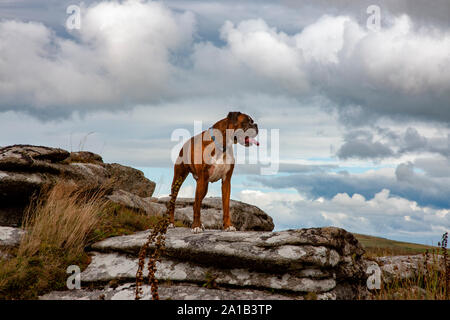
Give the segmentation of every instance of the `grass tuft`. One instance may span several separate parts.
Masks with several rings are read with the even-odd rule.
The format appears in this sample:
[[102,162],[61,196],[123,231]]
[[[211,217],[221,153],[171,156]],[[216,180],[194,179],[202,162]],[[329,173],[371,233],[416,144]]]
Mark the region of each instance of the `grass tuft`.
[[[90,257],[84,250],[92,243],[109,237],[130,234],[152,228],[158,220],[158,217],[149,216],[110,202],[104,199],[102,191],[94,191],[86,189],[81,190],[74,185],[59,183],[49,190],[41,192],[38,198],[32,201],[25,214],[23,228],[27,231],[19,246],[10,252],[13,257],[8,260],[3,260],[0,266],[0,299],[36,299],[41,295],[54,290],[66,290],[67,267],[71,265],[78,265],[82,271],[90,263]],[[184,226],[177,221],[176,226]]]
[[377,300],[449,300],[449,268],[447,241],[448,234],[446,232],[442,238],[442,245],[440,242],[440,248],[436,247],[430,249],[426,249],[423,254],[424,262],[418,273],[415,277],[408,279],[400,279],[400,277],[388,284],[382,283],[381,289],[374,293],[373,298]]
[[84,251],[90,233],[100,220],[100,214],[104,208],[106,203],[102,198],[102,192],[85,192],[78,190],[72,185],[60,183],[48,191],[43,191],[37,199],[33,201],[25,213],[23,228],[27,231],[23,237],[19,246],[15,251],[15,257],[2,263],[0,267],[0,299],[34,299],[49,290],[60,290],[65,288],[65,282],[67,277],[66,268],[73,264],[83,267],[89,263],[89,258]]

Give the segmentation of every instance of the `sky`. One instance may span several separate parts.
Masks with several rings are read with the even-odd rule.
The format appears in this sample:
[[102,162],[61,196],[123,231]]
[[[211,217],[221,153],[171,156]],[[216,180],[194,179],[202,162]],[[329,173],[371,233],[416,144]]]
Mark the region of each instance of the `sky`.
[[[237,164],[232,181],[232,198],[256,205],[273,217],[276,230],[334,225],[350,231],[404,241],[436,245],[442,234],[450,229],[450,22],[450,1],[382,0],[360,1],[339,0],[227,1],[209,0],[181,1],[124,1],[0,0],[0,145],[29,144],[53,146],[72,151],[85,150],[101,154],[105,162],[114,162],[138,168],[157,184],[155,196],[168,196],[173,173],[171,154],[180,144],[174,132],[181,129],[193,135],[200,120],[203,131],[231,111],[248,113],[268,135],[278,131],[278,138],[246,151],[255,153],[258,164]],[[265,150],[277,155],[278,172],[261,174]],[[194,197],[195,181],[189,176],[180,192],[180,197]],[[79,6],[79,28],[71,28],[75,11],[66,9],[71,5]],[[218,182],[209,186],[208,196],[221,196]],[[379,24],[374,28],[374,11],[368,9],[372,4],[379,8]]]

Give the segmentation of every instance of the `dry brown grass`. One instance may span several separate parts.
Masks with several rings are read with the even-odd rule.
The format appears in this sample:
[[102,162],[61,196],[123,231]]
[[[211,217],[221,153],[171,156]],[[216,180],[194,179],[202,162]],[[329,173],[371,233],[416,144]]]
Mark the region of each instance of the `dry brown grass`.
[[380,290],[374,293],[373,298],[377,300],[450,300],[450,289],[449,285],[450,275],[450,264],[448,260],[447,241],[447,233],[443,235],[443,242],[440,249],[436,248],[429,250],[423,253],[424,261],[424,265],[419,268],[419,272],[415,277],[408,279],[395,279],[390,284],[383,283]]
[[26,212],[23,227],[27,231],[15,253],[15,257],[7,261],[0,266],[0,299],[34,299],[49,290],[64,289],[66,277],[66,267],[74,263],[82,267],[88,263],[88,257],[84,251],[89,235],[98,223],[106,203],[102,198],[102,191],[93,192],[86,190],[80,190],[70,185],[60,183],[49,190],[41,193],[37,200],[33,201]]
[[[77,265],[83,270],[89,262],[89,258],[84,249],[94,242],[113,236],[133,233],[151,228],[159,219],[155,217],[131,210],[105,200],[103,196],[103,191],[93,191],[89,189],[81,189],[73,185],[60,183],[49,190],[43,191],[30,205],[26,213],[23,226],[27,231],[18,248],[13,251],[14,258],[0,263],[0,299],[35,299],[40,295],[53,290],[66,290],[66,270],[69,265]],[[184,226],[179,221],[176,226]]]
[[49,248],[59,248],[65,251],[70,255],[76,256],[82,253],[87,242],[88,237],[90,233],[100,221],[100,214],[105,207],[106,201],[102,199],[103,195],[102,190],[94,192],[85,190],[80,190],[71,185],[60,183],[51,189],[46,197],[41,197],[37,200],[36,205],[30,206],[26,213],[23,225],[27,233],[23,238],[18,250],[18,256],[32,256],[40,251]]

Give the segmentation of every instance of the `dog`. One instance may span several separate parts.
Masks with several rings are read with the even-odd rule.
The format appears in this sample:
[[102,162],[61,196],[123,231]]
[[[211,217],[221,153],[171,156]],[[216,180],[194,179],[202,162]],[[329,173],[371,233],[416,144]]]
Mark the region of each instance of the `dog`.
[[254,145],[259,146],[259,142],[254,139],[258,134],[258,126],[251,117],[246,114],[239,112],[229,112],[226,118],[220,120],[208,129],[193,137],[185,143],[180,151],[174,166],[174,177],[172,182],[170,199],[167,206],[167,213],[169,216],[169,227],[173,227],[175,204],[179,189],[190,172],[196,181],[195,199],[193,209],[193,215],[192,232],[197,233],[202,232],[204,228],[201,222],[200,213],[202,202],[207,193],[209,182],[215,182],[222,179],[222,187],[223,227],[225,231],[236,231],[236,228],[232,225],[230,217],[229,206],[231,186],[231,178],[233,173],[234,167],[233,145],[238,143],[246,147]]

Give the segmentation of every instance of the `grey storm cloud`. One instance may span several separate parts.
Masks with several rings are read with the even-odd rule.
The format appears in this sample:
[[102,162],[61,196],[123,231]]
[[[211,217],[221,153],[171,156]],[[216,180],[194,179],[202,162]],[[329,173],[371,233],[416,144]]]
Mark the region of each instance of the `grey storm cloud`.
[[396,169],[395,173],[397,180],[401,182],[403,181],[410,182],[415,175],[414,170],[414,165],[410,162],[406,163],[403,163],[398,165]]
[[[338,169],[340,167],[337,165],[328,165],[324,164],[320,165],[313,165],[315,164],[308,165],[292,163],[280,163],[278,166],[278,173],[309,173],[326,172],[332,170]],[[256,175],[261,175],[261,169],[269,165],[253,164],[247,164],[238,166],[234,169],[237,174]]]
[[413,165],[417,168],[423,170],[428,176],[437,178],[442,177],[450,177],[450,158],[438,158],[424,157],[420,157],[415,159]]
[[295,188],[299,193],[304,194],[314,199],[320,197],[330,199],[339,193],[346,193],[350,196],[356,194],[360,194],[369,199],[384,189],[390,190],[391,194],[397,196],[414,201],[423,206],[430,206],[438,208],[446,208],[450,207],[450,200],[448,196],[450,192],[450,179],[447,177],[436,178],[421,174],[417,174],[408,164],[402,164],[397,167],[394,176],[374,175],[342,174],[325,173],[293,174],[288,176],[267,178],[265,177],[257,177],[254,179],[266,186],[277,189],[288,188]]
[[393,151],[387,146],[379,142],[373,142],[358,140],[347,142],[341,146],[337,154],[339,158],[343,159],[347,159],[351,157],[355,157],[361,159],[375,159],[380,158],[389,157],[393,155]]
[[[450,156],[450,134],[434,137],[427,137],[423,135],[415,128],[409,127],[403,132],[396,132],[387,128],[376,127],[371,129],[365,129],[351,130],[344,135],[344,142],[337,151],[336,154],[339,158],[344,159],[354,158],[379,160],[379,159],[392,157],[397,158],[409,153],[423,153],[425,152],[432,153],[446,157]],[[378,138],[374,137],[376,132]]]

